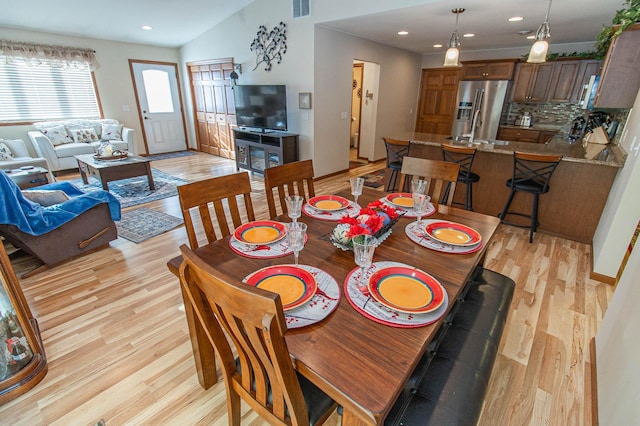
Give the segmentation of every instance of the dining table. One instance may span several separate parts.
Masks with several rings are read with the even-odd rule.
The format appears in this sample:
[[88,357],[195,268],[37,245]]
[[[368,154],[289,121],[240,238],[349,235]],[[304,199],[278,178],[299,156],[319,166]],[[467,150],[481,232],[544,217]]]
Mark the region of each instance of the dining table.
[[[487,249],[500,222],[496,217],[435,203],[432,215],[423,219],[449,221],[469,227],[478,232],[481,241],[475,249],[462,252],[449,252],[431,249],[410,239],[404,229],[416,222],[416,218],[403,216],[392,226],[391,231],[375,250],[373,262],[396,262],[424,271],[440,283],[446,292],[447,303],[442,307],[439,317],[429,324],[420,326],[397,326],[373,319],[354,306],[346,295],[345,281],[360,269],[355,265],[353,252],[336,246],[328,238],[338,223],[334,220],[324,220],[319,216],[302,215],[298,220],[307,224],[307,241],[299,256],[300,264],[318,269],[331,276],[340,286],[334,298],[336,307],[323,319],[310,325],[288,329],[285,338],[297,371],[329,395],[343,408],[342,423],[350,425],[378,425],[382,424],[438,330],[444,318],[478,266],[482,266]],[[230,244],[233,235],[198,248],[195,253],[217,269],[240,282],[256,271],[269,266],[293,264],[293,255],[277,257],[250,257],[240,255]],[[200,384],[206,389],[217,381],[213,349],[185,296],[184,302]],[[361,206],[386,197],[387,193],[365,187],[357,202]],[[169,270],[178,275],[182,257],[177,255],[168,262]],[[353,200],[350,191],[346,189],[334,195]],[[275,219],[281,222],[292,221],[285,214]]]

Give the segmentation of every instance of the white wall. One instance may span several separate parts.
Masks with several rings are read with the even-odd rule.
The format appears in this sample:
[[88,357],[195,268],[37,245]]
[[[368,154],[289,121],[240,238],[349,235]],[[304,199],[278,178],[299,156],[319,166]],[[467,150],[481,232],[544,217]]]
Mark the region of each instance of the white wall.
[[640,165],[638,158],[640,147],[640,93],[639,91],[620,140],[620,146],[629,153],[624,166],[618,173],[610,192],[593,239],[593,271],[606,276],[615,277],[629,241],[640,218]]
[[[231,57],[244,68],[237,84],[287,84],[288,130],[300,134],[299,154],[301,159],[313,158],[316,176],[321,176],[348,168],[348,145],[350,118],[351,71],[354,58],[380,64],[379,105],[384,104],[384,108],[378,108],[372,158],[381,158],[385,155],[381,139],[383,134],[397,131],[396,126],[414,122],[420,69],[420,56],[414,54],[315,26],[319,22],[362,14],[363,9],[372,12],[424,3],[417,0],[401,0],[397,2],[356,0],[347,3],[336,0],[313,2],[311,17],[291,19],[291,0],[259,0],[181,48],[181,56],[184,63],[209,59]],[[265,72],[261,66],[254,71],[256,53],[250,51],[250,46],[259,25],[265,25],[269,31],[282,20],[287,24],[287,51],[281,64],[275,64],[270,72]],[[299,110],[298,105],[298,92],[312,92],[312,110]],[[186,103],[189,124],[194,122],[189,89],[183,85],[188,96]],[[195,129],[190,125],[190,146],[195,146]],[[347,112],[346,118],[341,118],[340,112]],[[313,123],[323,123],[319,127]]]
[[[179,53],[178,49],[156,47],[143,45],[69,36],[12,29],[0,27],[0,38],[17,41],[68,46],[82,48],[89,48],[96,51],[96,57],[101,67],[94,72],[104,116],[103,117],[117,119],[126,126],[136,130],[137,152],[144,153],[142,128],[137,109],[134,90],[128,60],[132,59],[179,63]],[[34,130],[33,126],[0,126],[0,138],[17,138],[25,140],[32,154],[35,155],[27,135],[27,131]],[[130,111],[123,111],[127,106]]]
[[638,305],[640,298],[640,241],[635,246],[598,330],[596,339],[597,389],[599,424],[603,426],[616,425],[640,425],[640,406],[639,402],[640,388],[640,368],[638,368],[638,359],[640,352],[640,312]]
[[[372,148],[365,155],[372,160],[384,158],[385,152],[382,136],[414,129],[420,74],[420,56],[412,53],[382,45],[343,33],[316,26],[315,35],[315,54],[314,89],[316,100],[314,114],[314,163],[317,174],[321,176],[348,168],[348,158],[349,116],[341,119],[341,112],[350,111],[351,77],[353,59],[355,59],[379,65],[379,88],[371,88],[374,92],[374,100],[377,104]],[[367,130],[361,128],[361,138],[372,138],[367,135]],[[369,84],[365,75],[365,85]]]

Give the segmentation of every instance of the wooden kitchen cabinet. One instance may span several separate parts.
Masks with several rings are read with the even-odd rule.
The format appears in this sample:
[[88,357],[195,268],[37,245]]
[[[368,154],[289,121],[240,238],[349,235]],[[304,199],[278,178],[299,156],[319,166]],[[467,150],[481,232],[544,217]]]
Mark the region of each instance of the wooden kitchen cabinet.
[[558,60],[554,66],[554,70],[548,95],[548,101],[552,103],[559,103],[570,102],[574,89],[575,83],[582,60]]
[[515,67],[515,60],[496,60],[494,61],[470,61],[462,62],[462,73],[461,80],[512,80]]
[[582,60],[575,80],[574,89],[570,101],[572,103],[578,103],[582,98],[585,88],[589,83],[591,76],[600,75],[600,70],[602,65],[602,61],[593,59],[589,60]]
[[601,78],[594,101],[594,107],[603,108],[631,108],[634,102],[640,86],[640,23],[635,23],[627,28],[621,35],[614,39],[609,48],[603,64]]
[[555,66],[554,62],[548,62],[540,64],[517,63],[512,92],[512,99],[514,102],[527,103],[537,103],[546,102],[551,84]]
[[557,132],[554,130],[539,130],[526,128],[508,127],[500,126],[497,135],[497,139],[515,142],[539,143],[544,144],[548,142]]

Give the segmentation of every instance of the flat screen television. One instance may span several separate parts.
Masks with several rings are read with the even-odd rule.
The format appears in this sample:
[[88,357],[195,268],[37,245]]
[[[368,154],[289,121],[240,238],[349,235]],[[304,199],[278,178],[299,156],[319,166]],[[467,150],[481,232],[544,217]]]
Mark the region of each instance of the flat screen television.
[[287,131],[286,92],[286,85],[238,85],[233,87],[236,112],[237,126],[258,129],[262,131],[272,130],[279,131]]

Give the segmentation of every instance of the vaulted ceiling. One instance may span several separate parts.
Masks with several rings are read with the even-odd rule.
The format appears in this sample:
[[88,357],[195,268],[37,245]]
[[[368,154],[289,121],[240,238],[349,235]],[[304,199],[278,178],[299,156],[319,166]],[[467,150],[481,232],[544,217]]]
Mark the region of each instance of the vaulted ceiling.
[[[30,0],[20,2],[14,1],[0,13],[0,26],[103,39],[172,47],[178,47],[190,41],[255,0],[189,0],[178,2],[171,0],[112,0],[108,1],[66,0]],[[446,48],[455,24],[455,16],[450,9],[461,7],[467,9],[459,18],[459,31],[461,38],[461,51],[508,48],[532,45],[519,31],[535,31],[544,20],[548,5],[546,1],[535,2],[528,0],[440,0],[427,2],[423,5],[375,14],[363,14],[357,17],[326,22],[321,25],[378,42],[421,54],[438,52]],[[604,24],[610,24],[616,10],[622,8],[623,0],[556,0],[552,3],[549,18],[551,33],[550,44],[558,44],[593,41]],[[524,20],[517,22],[506,21],[511,16],[522,16]],[[149,31],[142,30],[144,24],[154,28]],[[461,37],[466,33],[476,34],[472,38]],[[396,34],[403,29],[409,33],[403,36]],[[443,44],[444,48],[434,48],[433,44]]]

